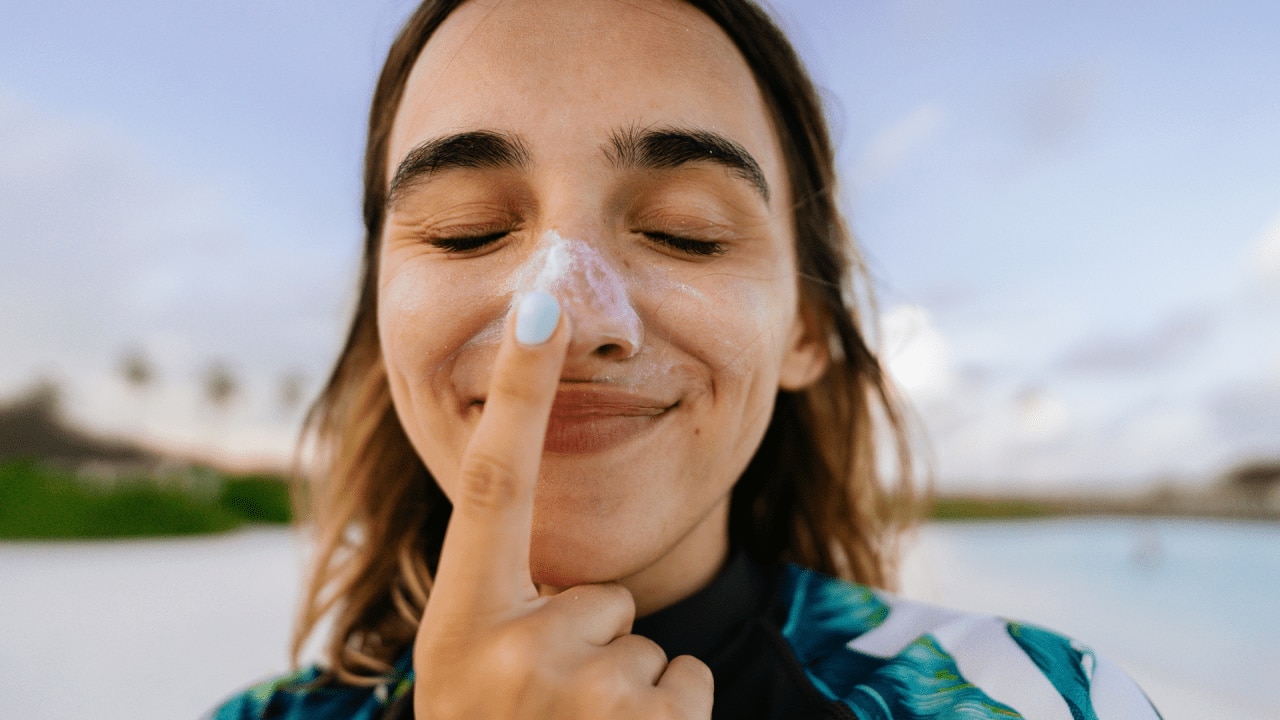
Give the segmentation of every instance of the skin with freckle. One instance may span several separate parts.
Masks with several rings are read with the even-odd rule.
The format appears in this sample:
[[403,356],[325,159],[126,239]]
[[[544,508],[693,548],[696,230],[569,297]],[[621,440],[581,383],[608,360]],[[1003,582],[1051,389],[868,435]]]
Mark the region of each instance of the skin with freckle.
[[[618,579],[632,591],[641,613],[694,590],[712,576],[727,552],[727,497],[765,432],[778,388],[800,386],[822,368],[800,321],[787,179],[777,140],[753,76],[731,42],[709,19],[681,3],[663,3],[659,13],[618,3],[471,3],[456,10],[433,35],[414,68],[394,123],[388,155],[391,172],[416,147],[452,133],[482,130],[519,138],[529,159],[520,167],[452,168],[415,184],[389,207],[379,258],[378,327],[392,398],[408,438],[447,496],[456,490],[459,462],[481,414],[503,322],[516,294],[536,287],[559,297],[573,331],[536,490],[531,556],[534,581],[551,587]],[[665,169],[631,168],[613,161],[603,149],[618,132],[654,127],[701,128],[731,139],[755,158],[772,192],[768,194],[721,166],[696,162]],[[692,252],[663,240],[672,235],[717,245],[715,252]],[[495,236],[476,248],[453,250],[442,239]]]

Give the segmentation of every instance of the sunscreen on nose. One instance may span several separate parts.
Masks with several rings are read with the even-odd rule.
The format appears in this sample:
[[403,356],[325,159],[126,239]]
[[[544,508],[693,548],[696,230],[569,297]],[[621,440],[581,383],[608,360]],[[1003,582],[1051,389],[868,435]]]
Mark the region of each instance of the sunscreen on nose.
[[599,251],[587,242],[565,238],[554,230],[548,230],[540,239],[537,248],[515,275],[514,289],[518,303],[531,292],[539,291],[554,295],[563,311],[569,314],[574,324],[575,334],[611,336],[638,349],[642,340],[642,324],[628,296],[626,280]]

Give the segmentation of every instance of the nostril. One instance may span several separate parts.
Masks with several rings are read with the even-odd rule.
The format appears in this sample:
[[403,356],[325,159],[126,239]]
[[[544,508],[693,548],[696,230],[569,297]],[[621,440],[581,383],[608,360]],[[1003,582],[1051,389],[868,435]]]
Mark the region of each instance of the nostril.
[[601,358],[608,359],[612,359],[626,354],[626,350],[622,345],[615,343],[607,343],[596,348],[594,354]]

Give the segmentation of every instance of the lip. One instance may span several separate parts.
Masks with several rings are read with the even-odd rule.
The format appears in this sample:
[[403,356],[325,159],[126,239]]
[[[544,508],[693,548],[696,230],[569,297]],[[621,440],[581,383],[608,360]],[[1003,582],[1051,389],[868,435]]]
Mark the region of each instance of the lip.
[[[544,444],[544,452],[558,454],[588,454],[606,451],[631,441],[659,424],[679,402],[613,387],[562,385],[558,391],[550,413]],[[483,404],[482,398],[477,404]]]

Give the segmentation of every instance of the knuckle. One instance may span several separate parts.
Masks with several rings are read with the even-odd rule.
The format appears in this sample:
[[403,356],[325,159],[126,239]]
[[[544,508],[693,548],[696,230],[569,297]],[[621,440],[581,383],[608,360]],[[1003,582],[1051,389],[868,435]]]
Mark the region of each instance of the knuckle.
[[640,651],[650,655],[662,665],[668,665],[668,658],[666,653],[660,645],[654,641],[644,636],[634,635],[638,640],[639,645],[645,649]]
[[617,638],[614,643],[642,661],[645,666],[664,668],[668,665],[667,655],[660,645],[649,638],[641,635],[629,634]]
[[615,664],[604,662],[595,662],[583,667],[575,683],[576,691],[589,707],[615,709],[625,704],[634,692],[625,674]]
[[681,670],[699,681],[706,689],[708,693],[714,691],[714,676],[708,665],[695,657],[686,655],[677,657],[673,662],[679,662]]
[[634,617],[635,611],[635,603],[634,598],[630,591],[620,584],[613,582],[607,582],[578,586],[575,590],[580,592],[589,600],[600,605],[621,610]]
[[605,595],[611,601],[627,609],[633,614],[636,608],[634,597],[629,589],[618,583],[602,583],[597,586]]
[[636,614],[636,607],[634,597],[628,589],[617,583],[604,583],[596,586],[601,597],[602,605],[612,608],[626,618],[628,626],[634,622]]
[[472,452],[465,461],[460,473],[460,504],[483,508],[499,508],[509,506],[519,495],[522,488],[522,482],[518,472],[509,462],[483,452]]

